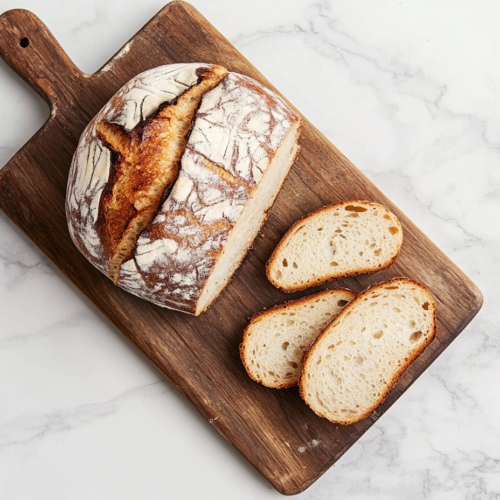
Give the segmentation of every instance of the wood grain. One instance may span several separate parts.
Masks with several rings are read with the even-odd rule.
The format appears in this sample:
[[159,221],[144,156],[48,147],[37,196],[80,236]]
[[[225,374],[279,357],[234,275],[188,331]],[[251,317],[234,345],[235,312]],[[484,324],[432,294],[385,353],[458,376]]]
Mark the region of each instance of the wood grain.
[[[10,161],[0,173],[0,206],[53,263],[142,353],[278,491],[284,494],[297,494],[316,481],[382,415],[468,324],[482,306],[482,296],[476,286],[403,214],[315,128],[305,119],[301,141],[301,152],[273,208],[264,230],[265,238],[258,237],[254,250],[248,255],[232,283],[209,310],[198,318],[154,306],[119,289],[88,263],[72,244],[67,229],[64,206],[67,177],[72,156],[81,133],[89,121],[120,87],[138,73],[163,64],[200,61],[225,65],[228,69],[253,77],[268,87],[274,88],[248,61],[189,4],[173,1],[156,15],[122,50],[94,75],[85,75],[73,64],[41,21],[32,13],[22,10],[9,11],[0,16],[0,55],[51,105],[51,116],[43,127]],[[280,391],[265,388],[249,379],[239,359],[238,348],[248,316],[266,307],[337,285],[360,291],[370,285],[397,276],[408,276],[427,285],[437,304],[438,333],[436,339],[403,376],[375,415],[350,426],[334,425],[316,416],[301,400],[296,388]],[[385,204],[399,217],[404,229],[404,242],[400,256],[392,267],[379,273],[342,280],[306,292],[286,295],[270,285],[265,276],[265,263],[282,235],[301,216],[324,205],[349,199],[363,199]],[[27,47],[20,45],[24,37],[30,41]]]

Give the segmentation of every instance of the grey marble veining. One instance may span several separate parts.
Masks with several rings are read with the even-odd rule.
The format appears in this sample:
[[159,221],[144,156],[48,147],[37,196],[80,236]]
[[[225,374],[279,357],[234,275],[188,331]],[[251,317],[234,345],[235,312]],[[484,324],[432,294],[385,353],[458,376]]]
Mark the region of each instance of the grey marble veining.
[[[318,482],[298,497],[311,500],[350,499],[500,499],[500,320],[500,223],[500,68],[497,61],[499,4],[491,0],[480,3],[469,0],[376,1],[242,0],[193,0],[193,4],[430,237],[480,286],[486,303],[476,319],[414,385]],[[0,499],[132,499],[143,498],[266,499],[280,496],[194,411],[53,267],[4,215],[0,216]],[[32,10],[45,22],[77,65],[88,74],[98,69],[163,6],[163,1],[33,0],[0,0],[0,11],[20,7]],[[0,165],[4,164],[36,131],[50,115],[46,104],[0,60]]]

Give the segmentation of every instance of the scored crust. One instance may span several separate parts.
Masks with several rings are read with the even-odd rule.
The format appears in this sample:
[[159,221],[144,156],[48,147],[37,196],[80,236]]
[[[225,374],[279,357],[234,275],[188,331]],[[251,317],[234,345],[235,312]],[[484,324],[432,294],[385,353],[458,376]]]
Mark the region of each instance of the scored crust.
[[[256,236],[258,227],[252,227],[256,234],[246,235],[245,246],[233,260],[234,264],[220,289],[212,289],[212,295],[204,299],[203,293],[219,263],[223,261],[225,246],[238,224],[256,203],[256,195],[266,186],[261,182],[273,169],[281,175],[274,181],[275,191],[268,194],[254,225],[261,226],[296,156],[298,149],[297,140],[301,129],[300,118],[281,98],[254,80],[235,73],[230,73],[220,83],[203,95],[192,126],[187,135],[186,147],[181,157],[179,173],[170,191],[166,187],[151,221],[141,232],[131,254],[121,265],[117,285],[129,292],[156,304],[197,315],[207,308],[224,288]],[[170,107],[200,80],[200,73],[208,72],[214,65],[194,63],[162,66],[138,75],[117,92],[85,129],[74,156],[68,180],[66,207],[69,231],[74,243],[89,261],[106,275],[110,276],[109,264],[113,254],[111,239],[121,237],[107,232],[103,206],[109,198],[116,179],[117,152],[126,149],[150,117]],[[104,121],[115,131],[120,128],[125,134],[107,134],[108,141],[97,127]],[[127,225],[134,214],[124,212]]]
[[[435,302],[425,286],[420,283],[408,278],[393,278],[393,279],[373,285],[361,293],[345,307],[321,333],[303,354],[303,368],[301,377],[298,384],[300,394],[306,403],[317,415],[334,423],[338,423],[344,425],[349,425],[367,417],[375,411],[377,407],[385,401],[391,390],[411,364],[425,349],[432,341],[435,337],[436,333],[436,309]],[[339,321],[348,314],[354,308],[369,294],[374,291],[395,283],[405,283],[420,288],[427,296],[433,313],[432,324],[432,330],[428,335],[426,341],[421,344],[402,365],[387,384],[377,401],[360,415],[351,420],[333,420],[320,409],[311,404],[308,400],[304,385],[304,378],[307,371],[307,367],[316,348],[324,337],[329,334],[329,329],[334,326],[334,323]]]
[[[239,347],[240,357],[248,375],[254,381],[261,383],[267,387],[278,389],[285,389],[298,385],[296,381],[280,384],[264,384],[263,381],[257,378],[254,373],[247,355],[247,347],[249,338],[249,334],[252,326],[257,320],[266,317],[271,316],[281,311],[293,308],[299,305],[306,304],[324,296],[334,293],[342,296],[349,295],[351,301],[357,296],[354,292],[345,288],[327,289],[322,291],[308,296],[293,300],[288,301],[283,304],[275,306],[260,312],[253,315],[243,333],[243,340]],[[334,315],[328,324],[336,318]]]
[[106,222],[104,226],[104,237],[107,236],[113,252],[108,264],[109,275],[115,284],[118,282],[122,263],[130,256],[136,245],[139,234],[150,224],[167,189],[171,189],[178,176],[180,160],[185,150],[187,135],[191,127],[202,96],[220,83],[228,74],[227,70],[219,65],[208,68],[201,68],[196,71],[201,80],[179,96],[175,102],[163,107],[129,135],[118,125],[102,121],[96,124],[98,138],[113,151],[117,152],[119,156],[115,164],[116,178],[108,196],[103,196],[100,207]]
[[278,265],[278,257],[281,250],[287,243],[289,238],[293,236],[296,228],[300,225],[308,222],[314,219],[314,217],[328,211],[351,204],[360,204],[366,206],[381,208],[391,214],[394,222],[403,235],[402,227],[396,216],[390,212],[387,208],[379,204],[361,200],[348,200],[319,208],[310,213],[305,215],[295,222],[283,236],[271,255],[266,264],[266,275],[269,282],[279,289],[287,293],[292,293],[300,291],[338,279],[355,276],[361,274],[381,271],[389,267],[394,263],[398,256],[402,245],[402,238],[399,244],[396,252],[392,258],[385,263],[377,266],[376,268],[367,266],[352,271],[346,272],[340,274],[333,272],[324,276],[307,283],[290,286],[280,285],[273,276],[273,271]]

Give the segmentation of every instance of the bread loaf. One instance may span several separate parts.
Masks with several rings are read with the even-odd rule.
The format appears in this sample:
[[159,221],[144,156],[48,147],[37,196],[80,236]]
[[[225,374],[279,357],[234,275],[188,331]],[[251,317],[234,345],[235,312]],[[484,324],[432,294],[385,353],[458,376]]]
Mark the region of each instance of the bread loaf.
[[366,417],[382,403],[393,386],[409,366],[422,352],[434,338],[436,327],[436,311],[434,302],[425,286],[406,278],[398,278],[371,287],[359,295],[343,309],[318,337],[305,354],[303,360],[303,369],[299,384],[301,396],[318,415],[336,423],[349,424]]
[[227,284],[256,236],[297,154],[301,120],[280,97],[250,78],[231,72],[220,66],[194,63],[163,66],[139,74],[117,92],[85,129],[73,158],[68,181],[66,208],[69,230],[74,243],[90,262],[122,288],[155,304],[198,315],[212,303]]
[[282,389],[297,385],[302,369],[302,357],[305,350],[316,338],[328,323],[355,297],[355,293],[345,289],[323,290],[318,293],[274,307],[255,315],[245,330],[240,350],[241,359],[250,377],[268,387]]
[[266,269],[268,279],[272,284],[286,292],[299,291],[328,281],[358,274],[379,271],[392,264],[399,253],[403,239],[402,228],[398,220],[389,210],[378,204],[361,201],[348,201],[319,209],[306,216],[294,224],[281,240],[268,261]]

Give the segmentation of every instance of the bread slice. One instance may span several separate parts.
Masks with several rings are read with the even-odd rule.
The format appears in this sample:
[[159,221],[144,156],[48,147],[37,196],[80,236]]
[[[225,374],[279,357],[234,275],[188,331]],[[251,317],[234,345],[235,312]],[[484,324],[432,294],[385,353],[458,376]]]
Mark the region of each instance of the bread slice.
[[365,418],[384,401],[390,390],[408,367],[422,352],[434,338],[436,326],[436,311],[434,302],[425,286],[406,278],[398,278],[371,287],[359,295],[328,325],[304,355],[302,374],[299,383],[301,396],[316,414],[336,423],[350,424]]
[[328,323],[341,311],[344,306],[356,296],[354,292],[344,289],[326,290],[316,294],[286,303],[255,315],[245,330],[240,350],[241,359],[250,377],[268,387],[281,389],[297,385],[302,369],[302,356],[307,347],[311,344]]
[[317,210],[295,223],[281,240],[268,261],[266,269],[268,279],[272,284],[286,292],[296,292],[331,280],[359,274],[378,271],[387,267],[394,262],[401,248],[403,237],[402,228],[397,218],[383,206],[365,201],[348,201]]

